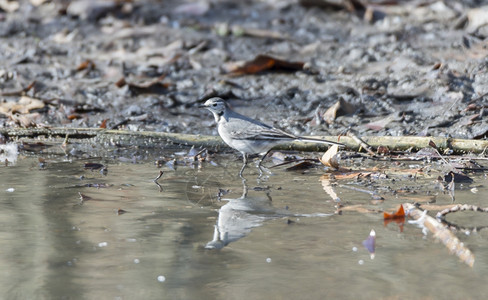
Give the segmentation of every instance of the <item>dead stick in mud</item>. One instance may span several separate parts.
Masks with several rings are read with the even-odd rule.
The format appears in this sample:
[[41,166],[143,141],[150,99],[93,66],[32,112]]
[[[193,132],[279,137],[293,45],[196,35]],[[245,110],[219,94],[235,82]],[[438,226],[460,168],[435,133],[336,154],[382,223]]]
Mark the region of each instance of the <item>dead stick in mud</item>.
[[416,220],[416,224],[420,226],[426,228],[433,233],[434,237],[442,242],[449,250],[452,253],[459,257],[459,259],[471,267],[474,265],[475,258],[471,251],[455,236],[449,228],[438,221],[434,218],[426,215],[426,211],[422,211],[416,208],[413,204],[409,203],[404,203],[403,206],[411,217]]
[[[69,135],[70,140],[87,139],[97,143],[115,144],[122,146],[138,146],[147,148],[156,147],[161,147],[162,143],[214,148],[228,148],[220,137],[188,134],[144,131],[138,131],[110,130],[98,128],[1,128],[0,133],[11,138],[36,138],[40,137],[55,138],[63,138],[67,135]],[[436,144],[438,149],[442,151],[449,148],[455,154],[478,153],[482,153],[484,149],[488,147],[488,141],[484,140],[454,139],[450,138],[438,137],[390,136],[368,136],[361,139],[373,148],[380,146],[386,146],[392,151],[406,151],[411,149],[416,150],[430,146],[428,142],[432,141]],[[325,151],[328,147],[321,144],[298,142],[294,142],[281,145],[274,149],[287,150],[310,151]],[[352,137],[344,136],[312,136],[315,138],[320,138],[333,141],[337,141],[344,144],[347,150],[357,151],[360,147]]]
[[360,148],[362,148],[366,150],[370,155],[375,156],[375,155],[374,151],[371,150],[371,146],[366,143],[354,133],[352,131],[348,131],[347,134],[347,136],[353,138],[353,140],[357,142],[360,146]]

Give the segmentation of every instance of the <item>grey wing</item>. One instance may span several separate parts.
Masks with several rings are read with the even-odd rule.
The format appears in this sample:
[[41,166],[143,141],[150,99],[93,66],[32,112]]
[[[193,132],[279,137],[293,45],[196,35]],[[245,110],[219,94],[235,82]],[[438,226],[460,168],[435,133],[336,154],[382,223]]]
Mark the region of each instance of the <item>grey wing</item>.
[[228,124],[229,134],[235,139],[240,139],[263,140],[285,140],[296,139],[297,137],[291,134],[287,133],[283,131],[265,124],[252,120],[254,122],[239,122],[238,126],[232,126],[232,122]]

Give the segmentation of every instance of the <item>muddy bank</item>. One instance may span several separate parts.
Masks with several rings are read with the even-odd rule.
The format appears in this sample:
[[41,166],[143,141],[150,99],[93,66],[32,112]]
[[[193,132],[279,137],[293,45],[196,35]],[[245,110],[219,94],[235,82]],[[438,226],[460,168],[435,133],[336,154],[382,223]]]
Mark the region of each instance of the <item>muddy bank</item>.
[[[361,135],[426,135],[461,138],[484,138],[488,131],[485,108],[488,104],[487,46],[488,26],[488,6],[477,6],[472,1],[410,1],[386,4],[362,1],[362,6],[352,8],[345,5],[330,6],[326,1],[254,1],[247,3],[228,1],[206,1],[182,3],[178,1],[79,1],[10,1],[0,7],[0,87],[1,91],[0,126],[98,127],[217,135],[211,115],[197,107],[201,100],[213,96],[220,96],[229,100],[234,109],[297,134],[340,135],[352,127]],[[243,69],[240,61],[252,62]],[[263,61],[262,54],[272,58]]]

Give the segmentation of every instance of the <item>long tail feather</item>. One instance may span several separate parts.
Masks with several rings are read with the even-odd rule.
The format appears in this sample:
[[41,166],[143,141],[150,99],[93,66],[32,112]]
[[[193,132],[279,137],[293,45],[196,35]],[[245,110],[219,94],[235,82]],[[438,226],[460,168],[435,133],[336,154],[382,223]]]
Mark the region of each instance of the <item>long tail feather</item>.
[[322,139],[316,138],[302,137],[298,137],[297,139],[298,141],[316,143],[321,143],[325,144],[336,145],[340,147],[345,147],[345,145],[341,143],[330,141]]

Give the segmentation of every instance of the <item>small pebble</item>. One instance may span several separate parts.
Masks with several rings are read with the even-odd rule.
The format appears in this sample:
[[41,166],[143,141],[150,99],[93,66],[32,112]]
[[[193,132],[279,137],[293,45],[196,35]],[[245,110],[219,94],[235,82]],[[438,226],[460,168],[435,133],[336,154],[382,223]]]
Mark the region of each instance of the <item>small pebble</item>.
[[357,247],[353,247],[352,250],[353,252],[357,252],[358,248]]
[[364,263],[364,261],[363,260],[359,260],[358,263],[359,265],[363,265]]
[[141,263],[140,262],[140,260],[136,258],[135,260],[134,258],[134,263],[137,264]]
[[5,191],[9,192],[13,192],[16,190],[13,188],[9,188]]
[[271,263],[272,259],[268,257],[267,259],[266,257],[266,261],[267,263]]
[[98,245],[98,247],[105,247],[109,244],[106,242],[100,242]]
[[166,279],[165,276],[161,275],[157,277],[157,280],[160,282],[165,282]]

